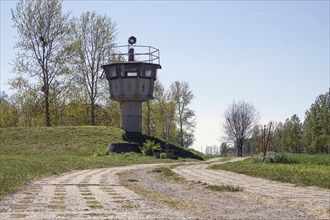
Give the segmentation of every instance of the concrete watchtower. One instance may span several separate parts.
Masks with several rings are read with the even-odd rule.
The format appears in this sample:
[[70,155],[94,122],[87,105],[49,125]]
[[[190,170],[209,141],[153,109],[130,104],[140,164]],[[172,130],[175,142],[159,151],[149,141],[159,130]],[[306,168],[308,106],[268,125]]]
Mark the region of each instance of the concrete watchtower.
[[[142,102],[143,102],[153,99],[154,82],[156,79],[157,73],[157,69],[161,69],[159,53],[159,50],[150,46],[146,46],[136,45],[136,38],[133,36],[128,39],[128,45],[114,47],[119,50],[112,54],[112,58],[119,60],[124,60],[124,62],[116,61],[101,67],[105,70],[106,77],[109,83],[110,91],[110,97],[112,100],[120,102],[121,116],[121,127],[128,132],[142,132]],[[127,52],[120,52],[122,48],[127,48]],[[138,52],[134,52],[136,48]]]

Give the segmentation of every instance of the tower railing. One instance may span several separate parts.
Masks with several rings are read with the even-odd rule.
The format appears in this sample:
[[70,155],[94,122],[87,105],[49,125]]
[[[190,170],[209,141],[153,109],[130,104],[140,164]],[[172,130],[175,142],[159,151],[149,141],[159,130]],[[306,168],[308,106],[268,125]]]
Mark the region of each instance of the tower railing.
[[[156,64],[160,64],[160,58],[159,49],[156,48],[151,46],[135,45],[120,45],[122,46],[117,46],[113,47],[111,54],[110,54],[112,62],[127,62],[129,59],[130,54],[129,51],[132,47],[134,50],[134,61],[132,62],[142,62]],[[125,49],[125,47],[127,52],[121,52]]]

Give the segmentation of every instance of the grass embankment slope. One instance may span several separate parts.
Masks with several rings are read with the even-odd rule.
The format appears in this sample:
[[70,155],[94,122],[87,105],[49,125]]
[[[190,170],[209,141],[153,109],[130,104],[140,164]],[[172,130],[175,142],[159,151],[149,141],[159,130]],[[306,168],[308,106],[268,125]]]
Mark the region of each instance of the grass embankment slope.
[[[96,168],[120,166],[135,164],[169,162],[174,161],[168,159],[162,160],[133,153],[119,154],[112,154],[104,156],[94,156],[97,155],[104,155],[108,144],[114,142],[126,142],[127,138],[123,130],[115,128],[105,127],[54,127],[50,128],[44,127],[36,128],[0,128],[0,197],[12,192],[25,183],[34,179],[48,175],[57,174],[73,170]],[[203,159],[203,155],[194,151],[190,151],[176,147],[179,154],[179,159]],[[146,135],[138,141],[148,138]]]
[[315,186],[330,189],[330,155],[316,155],[294,154],[288,154],[288,158],[291,163],[262,163],[254,162],[253,158],[247,159],[243,161],[210,166],[210,168],[215,169],[220,169],[234,172],[251,176],[259,177],[277,181],[287,182],[303,186]]

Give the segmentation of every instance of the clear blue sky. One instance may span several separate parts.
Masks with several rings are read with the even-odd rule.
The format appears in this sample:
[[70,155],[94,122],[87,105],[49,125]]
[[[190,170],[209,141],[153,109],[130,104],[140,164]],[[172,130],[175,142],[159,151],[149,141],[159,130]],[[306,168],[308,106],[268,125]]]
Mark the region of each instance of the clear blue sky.
[[[225,109],[235,100],[243,100],[253,103],[260,113],[261,117],[261,123],[266,123],[270,120],[283,121],[296,113],[303,122],[305,113],[318,95],[323,94],[329,90],[330,77],[329,68],[329,1],[168,1],[72,1],[63,2],[63,10],[72,12],[72,16],[80,16],[81,12],[94,11],[100,14],[106,14],[116,22],[119,31],[118,38],[118,44],[126,44],[129,36],[133,35],[137,37],[137,43],[143,45],[150,45],[160,49],[162,70],[159,71],[159,78],[166,87],[176,80],[188,81],[193,92],[196,97],[190,107],[195,110],[197,118],[196,137],[194,148],[200,150],[201,146],[221,144],[219,138],[224,135],[222,130],[223,116]],[[15,7],[15,1],[1,1],[1,89],[9,93],[7,84],[8,79],[14,77],[9,64],[15,56],[14,44],[17,36],[15,31],[12,27],[10,8]]]

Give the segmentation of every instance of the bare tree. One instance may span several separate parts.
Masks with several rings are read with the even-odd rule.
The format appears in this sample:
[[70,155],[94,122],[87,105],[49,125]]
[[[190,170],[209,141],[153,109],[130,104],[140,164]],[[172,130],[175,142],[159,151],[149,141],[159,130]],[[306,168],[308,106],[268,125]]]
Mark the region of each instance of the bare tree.
[[240,101],[237,103],[234,101],[227,109],[224,114],[225,118],[224,126],[225,132],[229,140],[231,140],[235,145],[237,149],[238,156],[242,158],[242,150],[244,143],[251,135],[254,127],[258,123],[259,116],[255,108],[251,103],[247,103],[243,101]]
[[265,124],[264,126],[261,139],[261,148],[263,155],[263,159],[264,161],[267,153],[267,152],[271,150],[270,148],[271,148],[272,141],[273,135],[272,126],[272,122],[270,122],[267,127]]
[[194,139],[194,130],[196,122],[195,121],[195,114],[193,110],[189,109],[189,105],[194,97],[192,91],[190,90],[188,82],[181,82],[177,81],[172,83],[170,87],[170,93],[172,100],[175,105],[176,111],[177,117],[178,115],[178,120],[180,140],[179,142],[181,146],[185,147],[189,147],[193,143]]
[[67,72],[66,65],[69,57],[67,51],[68,38],[71,28],[70,29],[69,13],[63,13],[60,0],[47,1],[41,0],[29,0],[25,1],[21,0],[16,4],[16,8],[12,10],[12,19],[19,35],[19,40],[16,44],[16,46],[19,50],[14,65],[14,71],[20,74],[25,73],[29,74],[30,77],[34,77],[36,82],[41,84],[41,91],[43,92],[45,103],[45,112],[46,126],[51,126],[50,109],[50,100],[56,96],[56,94],[51,94],[50,89],[56,81],[60,84],[62,80],[61,76]]
[[78,82],[84,85],[86,91],[90,102],[90,109],[91,125],[95,125],[95,104],[100,95],[100,75],[102,71],[101,65],[105,64],[110,61],[110,51],[115,44],[115,40],[117,32],[116,25],[109,17],[97,15],[95,12],[87,12],[82,14],[80,18],[76,23],[74,30],[74,35],[76,40],[75,45],[76,53],[76,58],[75,62],[78,68],[77,77]]

